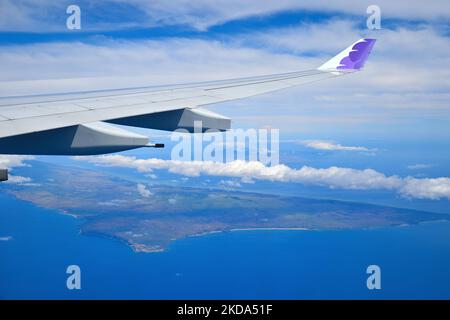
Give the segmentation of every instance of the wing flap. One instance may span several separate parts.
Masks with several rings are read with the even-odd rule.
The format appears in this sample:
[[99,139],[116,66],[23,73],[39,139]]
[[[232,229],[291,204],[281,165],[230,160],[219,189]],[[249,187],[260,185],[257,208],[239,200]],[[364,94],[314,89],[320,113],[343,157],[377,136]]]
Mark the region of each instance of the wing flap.
[[150,140],[146,137],[103,122],[95,122],[93,123],[83,124],[15,136],[0,139],[0,149],[3,154],[24,154],[47,155],[92,155],[116,152],[148,146]]

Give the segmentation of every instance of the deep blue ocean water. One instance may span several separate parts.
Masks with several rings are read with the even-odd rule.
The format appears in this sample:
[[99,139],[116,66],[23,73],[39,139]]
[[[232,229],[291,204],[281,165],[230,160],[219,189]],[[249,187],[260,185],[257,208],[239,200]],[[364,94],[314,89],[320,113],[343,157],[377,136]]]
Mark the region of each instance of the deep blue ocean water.
[[[0,240],[0,298],[7,299],[19,298],[94,299],[109,298],[118,299],[207,298],[296,299],[325,298],[369,298],[450,298],[450,222],[426,223],[414,226],[350,231],[246,231],[214,234],[175,241],[166,252],[153,254],[135,253],[124,244],[116,240],[92,236],[79,235],[79,220],[17,200],[0,193],[1,212],[0,217],[0,237],[12,236],[10,241]],[[382,267],[381,291],[371,291],[366,288],[366,267],[374,263]],[[82,274],[81,280],[82,290],[72,292],[66,288],[66,267],[72,264],[80,265]]]

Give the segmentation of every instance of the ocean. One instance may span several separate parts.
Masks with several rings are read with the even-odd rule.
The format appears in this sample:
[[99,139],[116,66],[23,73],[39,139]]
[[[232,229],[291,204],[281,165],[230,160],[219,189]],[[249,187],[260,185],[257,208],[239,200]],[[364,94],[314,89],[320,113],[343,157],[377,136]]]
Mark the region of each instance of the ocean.
[[[218,233],[178,240],[172,243],[167,251],[159,253],[135,253],[125,243],[112,239],[79,234],[80,220],[18,200],[5,194],[0,194],[0,299],[292,299],[450,299],[450,222],[423,223],[419,225],[363,230],[339,231],[242,231]],[[373,263],[381,268],[381,290],[368,290],[366,284],[367,277],[366,268]],[[70,265],[78,265],[81,270],[81,290],[68,290],[66,286],[67,277],[66,268]]]

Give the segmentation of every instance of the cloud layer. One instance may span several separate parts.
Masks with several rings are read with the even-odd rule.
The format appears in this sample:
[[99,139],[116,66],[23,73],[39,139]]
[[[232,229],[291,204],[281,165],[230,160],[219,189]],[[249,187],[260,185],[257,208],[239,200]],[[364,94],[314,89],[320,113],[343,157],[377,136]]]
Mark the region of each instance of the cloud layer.
[[143,159],[119,155],[106,155],[97,157],[75,157],[75,159],[92,163],[98,165],[131,168],[145,173],[163,169],[175,174],[193,177],[202,175],[238,178],[243,182],[258,180],[280,182],[301,183],[307,185],[313,185],[331,188],[354,190],[390,190],[395,191],[404,196],[413,198],[437,200],[442,199],[450,199],[450,179],[446,177],[430,179],[418,179],[409,177],[403,178],[395,175],[389,176],[372,169],[363,170],[339,167],[317,168],[306,166],[297,169],[282,165],[268,167],[259,162],[234,161],[226,163],[220,163],[205,161],[193,161],[189,162],[151,158]]

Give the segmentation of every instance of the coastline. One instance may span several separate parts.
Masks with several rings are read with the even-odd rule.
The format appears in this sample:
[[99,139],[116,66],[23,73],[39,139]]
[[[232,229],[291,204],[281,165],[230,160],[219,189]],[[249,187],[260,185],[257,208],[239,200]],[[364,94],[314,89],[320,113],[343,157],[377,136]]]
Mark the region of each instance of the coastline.
[[[285,227],[287,228],[279,227],[266,227],[260,228],[254,227],[256,228],[240,228],[220,230],[209,231],[196,234],[188,235],[184,237],[176,238],[171,239],[171,243],[172,242],[186,238],[202,237],[204,236],[229,232],[235,232],[258,231],[311,231],[311,229],[305,228]],[[157,245],[151,246],[144,244],[134,243],[127,240],[123,238],[123,241],[130,246],[133,251],[139,253],[139,252],[150,253],[162,252],[166,251],[167,247],[161,247]]]

